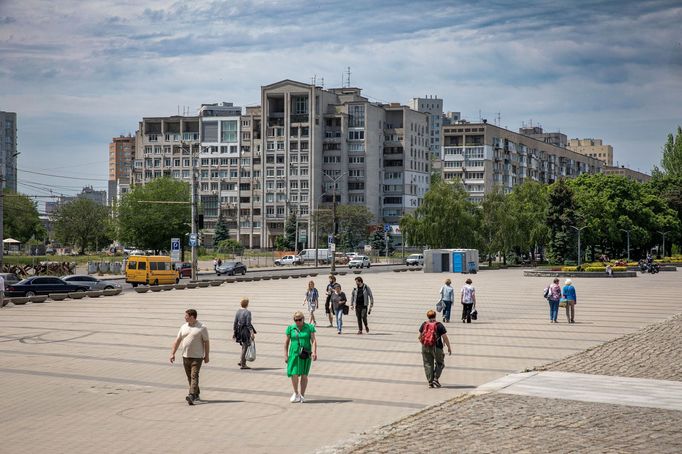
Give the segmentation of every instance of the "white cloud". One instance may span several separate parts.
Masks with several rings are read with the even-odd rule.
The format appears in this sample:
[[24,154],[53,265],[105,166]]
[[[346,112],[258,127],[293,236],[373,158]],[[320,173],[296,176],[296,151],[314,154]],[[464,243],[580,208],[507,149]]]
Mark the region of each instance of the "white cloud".
[[[5,0],[0,18],[0,51],[4,55],[0,74],[0,94],[4,109],[19,112],[20,168],[45,168],[47,163],[80,163],[100,157],[103,165],[91,168],[97,177],[106,178],[108,143],[113,136],[135,130],[142,116],[175,114],[179,105],[195,108],[203,102],[232,101],[242,106],[259,102],[259,87],[287,77],[307,82],[314,74],[325,79],[327,87],[339,85],[344,68],[351,65],[353,85],[362,87],[366,94],[380,100],[405,102],[411,97],[434,93],[445,99],[445,109],[462,111],[468,118],[477,119],[479,110],[491,121],[500,111],[503,124],[514,130],[530,119],[542,123],[547,131],[560,129],[570,137],[599,137],[612,144],[619,160],[646,171],[659,160],[661,144],[682,120],[682,48],[679,35],[682,12],[676,1],[581,1],[559,8],[556,2],[537,1],[518,6],[518,2],[382,1],[348,3],[339,1],[302,2],[232,2],[98,1],[65,0],[58,2]],[[87,125],[93,133],[75,134],[85,130],[80,125]]]

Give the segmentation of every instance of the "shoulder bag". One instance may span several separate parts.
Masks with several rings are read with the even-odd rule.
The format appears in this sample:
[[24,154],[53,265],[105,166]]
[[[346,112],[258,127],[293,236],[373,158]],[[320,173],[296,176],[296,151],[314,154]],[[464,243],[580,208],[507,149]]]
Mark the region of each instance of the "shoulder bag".
[[309,358],[311,352],[304,347],[301,343],[300,338],[300,329],[299,331],[297,327],[297,341],[299,346],[299,350],[298,357],[301,359],[305,360]]

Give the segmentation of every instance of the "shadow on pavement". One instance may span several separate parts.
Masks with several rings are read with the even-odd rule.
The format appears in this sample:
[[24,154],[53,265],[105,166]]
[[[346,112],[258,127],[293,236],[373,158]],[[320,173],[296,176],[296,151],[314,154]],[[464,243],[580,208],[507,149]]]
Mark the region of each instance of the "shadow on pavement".
[[320,399],[310,400],[306,399],[304,405],[312,404],[316,404],[337,403],[349,403],[353,402],[353,400],[347,399]]

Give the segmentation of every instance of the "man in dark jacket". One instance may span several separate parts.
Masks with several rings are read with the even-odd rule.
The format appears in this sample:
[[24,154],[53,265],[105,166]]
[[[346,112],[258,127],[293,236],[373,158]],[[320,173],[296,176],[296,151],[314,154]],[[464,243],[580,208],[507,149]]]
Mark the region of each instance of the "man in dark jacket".
[[358,323],[358,335],[362,334],[363,323],[367,333],[369,333],[367,315],[370,314],[373,306],[373,296],[370,288],[364,283],[362,278],[358,276],[355,278],[356,288],[353,289],[351,301],[351,309],[355,309]]

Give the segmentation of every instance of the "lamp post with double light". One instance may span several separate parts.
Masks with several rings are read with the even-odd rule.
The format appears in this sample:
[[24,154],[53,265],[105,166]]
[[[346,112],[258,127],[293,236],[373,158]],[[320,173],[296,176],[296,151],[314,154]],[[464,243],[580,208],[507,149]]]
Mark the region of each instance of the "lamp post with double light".
[[331,249],[332,257],[330,261],[331,263],[331,273],[335,272],[335,262],[334,258],[336,249],[335,246],[337,238],[338,229],[336,212],[337,206],[336,188],[338,181],[348,173],[347,171],[342,173],[335,177],[331,177],[331,176],[323,172],[323,175],[328,178],[332,181],[332,186],[333,208],[332,212],[333,222],[333,237],[334,241],[332,244]]
[[630,234],[631,230],[629,229],[620,229],[620,231],[622,231],[626,233],[627,235],[627,262],[630,262]]

